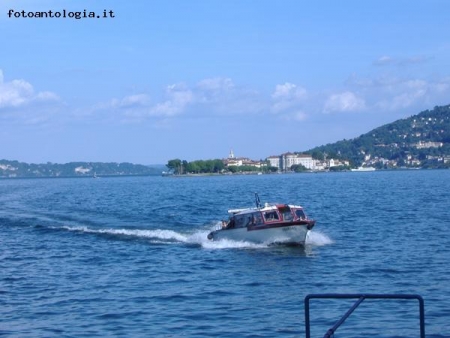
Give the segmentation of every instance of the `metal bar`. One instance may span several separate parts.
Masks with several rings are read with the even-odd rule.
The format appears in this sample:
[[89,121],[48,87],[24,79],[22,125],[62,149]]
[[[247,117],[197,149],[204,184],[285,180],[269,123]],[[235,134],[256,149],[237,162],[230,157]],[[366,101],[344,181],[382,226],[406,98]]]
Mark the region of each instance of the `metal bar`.
[[351,299],[357,298],[359,299],[335,325],[330,329],[329,329],[324,337],[330,337],[330,334],[334,334],[335,331],[365,299],[417,299],[419,302],[420,330],[420,338],[425,338],[425,325],[424,304],[424,300],[420,295],[408,294],[310,294],[305,297],[305,338],[311,338],[310,333],[310,306],[309,304],[311,299]]
[[417,298],[419,302],[420,320],[420,336],[421,338],[425,338],[425,316],[424,305],[424,301],[422,297],[421,296],[417,296]]
[[310,325],[309,306],[309,301],[312,295],[307,295],[305,298],[304,302],[305,312],[305,338],[311,338],[310,335]]
[[358,299],[358,300],[344,315],[340,320],[336,322],[334,326],[328,330],[326,334],[325,333],[324,338],[330,338],[334,333],[345,321],[354,311],[364,300],[366,298],[363,296]]

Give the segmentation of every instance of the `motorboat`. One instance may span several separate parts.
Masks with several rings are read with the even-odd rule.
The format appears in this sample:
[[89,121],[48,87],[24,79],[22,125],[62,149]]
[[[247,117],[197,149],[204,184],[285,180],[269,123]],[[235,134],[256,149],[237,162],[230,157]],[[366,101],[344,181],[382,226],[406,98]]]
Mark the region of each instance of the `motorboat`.
[[361,167],[363,166],[356,168],[352,168],[351,171],[354,172],[366,172],[373,171],[377,170],[373,167]]
[[222,221],[221,225],[213,231],[208,234],[208,239],[215,241],[223,240],[242,241],[256,243],[277,244],[304,245],[308,233],[314,226],[316,221],[307,217],[302,206],[298,205],[284,204],[271,204],[267,203],[261,205],[259,197],[255,192],[255,207],[228,210],[229,217],[229,221]]

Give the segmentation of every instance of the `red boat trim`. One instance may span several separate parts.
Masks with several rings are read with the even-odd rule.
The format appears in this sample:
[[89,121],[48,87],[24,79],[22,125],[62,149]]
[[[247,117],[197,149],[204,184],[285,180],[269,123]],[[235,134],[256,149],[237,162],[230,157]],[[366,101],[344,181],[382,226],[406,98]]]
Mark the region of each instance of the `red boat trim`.
[[314,227],[315,223],[315,220],[297,220],[299,221],[287,222],[280,222],[271,224],[253,225],[249,225],[247,228],[248,231],[260,230],[272,228],[279,228],[293,226],[302,226],[306,225],[308,230],[310,230]]

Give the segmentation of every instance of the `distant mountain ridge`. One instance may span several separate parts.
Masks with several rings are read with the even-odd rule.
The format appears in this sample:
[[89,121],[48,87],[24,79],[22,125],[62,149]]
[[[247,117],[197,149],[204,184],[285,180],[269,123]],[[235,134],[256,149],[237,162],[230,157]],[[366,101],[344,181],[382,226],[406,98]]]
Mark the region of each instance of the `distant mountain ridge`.
[[384,125],[351,140],[343,140],[311,149],[307,152],[315,158],[336,158],[349,160],[352,166],[373,166],[377,168],[408,167],[435,168],[450,168],[450,105],[436,107],[432,110],[426,110],[416,115]]
[[138,164],[126,163],[113,163],[91,162],[72,162],[64,164],[49,163],[43,164],[29,164],[16,161],[0,160],[0,177],[74,177],[93,177],[108,176],[159,175],[163,172],[158,168]]

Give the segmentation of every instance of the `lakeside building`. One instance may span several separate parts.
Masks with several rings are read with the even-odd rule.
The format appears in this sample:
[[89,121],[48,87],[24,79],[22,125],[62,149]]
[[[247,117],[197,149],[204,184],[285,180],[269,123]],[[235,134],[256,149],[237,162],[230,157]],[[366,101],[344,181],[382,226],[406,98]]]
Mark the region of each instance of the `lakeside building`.
[[288,152],[277,156],[269,156],[266,160],[269,162],[270,166],[278,168],[279,171],[286,171],[291,170],[292,165],[301,165],[310,170],[318,170],[317,166],[321,168],[324,166],[317,163],[318,161],[313,159],[311,155],[305,154],[297,154]]
[[413,145],[418,149],[435,148],[439,148],[443,146],[443,143],[441,142],[426,142],[420,141],[417,143]]
[[266,159],[271,167],[275,167],[279,169],[280,167],[280,156],[271,156]]
[[316,165],[317,161],[313,159],[311,155],[303,154],[297,154],[288,152],[277,156],[271,156],[267,158],[268,163],[269,161],[270,166],[278,168],[278,170],[283,171],[290,170],[293,165],[302,165],[308,169],[313,170],[317,170]]
[[89,168],[85,168],[82,166],[78,166],[80,167],[76,167],[74,170],[76,174],[85,174],[91,171],[91,169]]
[[289,170],[290,170],[293,165],[301,165],[308,169],[313,170],[315,170],[315,160],[313,160],[311,155],[303,154],[296,154],[288,152],[289,153],[285,153],[280,156],[280,170],[284,171]]
[[230,150],[230,152],[228,158],[224,159],[223,162],[226,167],[233,166],[239,167],[243,166],[247,166],[259,168],[265,167],[268,165],[264,162],[260,161],[255,161],[245,157],[236,157],[234,154],[233,150]]
[[280,155],[270,156],[266,159],[270,166],[278,168],[279,171],[289,171],[293,165],[301,165],[310,170],[318,171],[322,171],[328,169],[332,167],[345,166],[349,166],[349,161],[340,161],[336,159],[329,159],[322,161],[315,159],[313,159],[311,155],[305,154],[301,154],[288,152]]
[[305,167],[306,169],[314,171],[323,171],[333,167],[344,166],[349,166],[349,161],[342,161],[335,159],[327,159],[323,161],[313,159],[311,155],[307,154],[295,153],[288,152],[280,155],[275,155],[267,157],[265,161],[255,161],[245,157],[235,157],[233,150],[231,150],[227,158],[223,160],[225,167],[234,166],[238,167],[243,166],[250,166],[258,168],[266,167],[268,166],[277,168],[280,171],[286,172],[291,170],[292,166],[301,165]]

